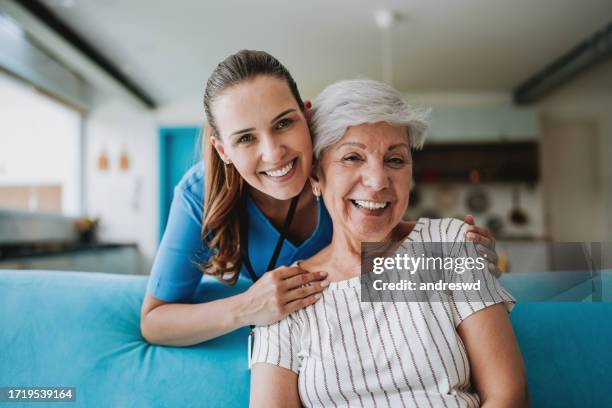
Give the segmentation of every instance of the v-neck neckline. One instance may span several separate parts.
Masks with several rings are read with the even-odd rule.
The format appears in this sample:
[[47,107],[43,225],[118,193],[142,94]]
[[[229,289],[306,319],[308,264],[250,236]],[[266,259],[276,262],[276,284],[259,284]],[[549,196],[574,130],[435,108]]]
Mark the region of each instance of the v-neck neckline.
[[[285,239],[284,245],[288,245],[294,252],[309,245],[309,243],[315,239],[319,232],[321,224],[322,206],[322,200],[317,200],[317,222],[315,228],[312,233],[307,239],[303,241],[297,246],[288,239]],[[276,240],[280,236],[280,232],[277,228],[261,210],[254,201],[250,193],[247,193],[247,205],[250,212],[255,214],[266,226],[266,227],[274,232]]]

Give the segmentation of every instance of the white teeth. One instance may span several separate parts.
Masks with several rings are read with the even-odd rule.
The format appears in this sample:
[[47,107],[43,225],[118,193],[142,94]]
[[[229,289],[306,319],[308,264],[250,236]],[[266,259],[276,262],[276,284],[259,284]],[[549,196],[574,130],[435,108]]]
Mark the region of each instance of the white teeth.
[[359,206],[368,209],[372,209],[372,210],[385,208],[388,204],[388,202],[367,201],[368,200],[352,200]]
[[265,174],[272,177],[281,177],[285,175],[292,169],[294,161],[292,159],[292,161],[282,168],[277,170],[271,171],[266,171]]

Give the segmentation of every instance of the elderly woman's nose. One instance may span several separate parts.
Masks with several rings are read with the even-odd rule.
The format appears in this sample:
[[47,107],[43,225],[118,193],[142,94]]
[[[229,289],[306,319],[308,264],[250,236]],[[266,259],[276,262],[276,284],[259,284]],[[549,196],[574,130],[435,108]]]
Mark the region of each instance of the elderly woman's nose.
[[261,154],[262,160],[271,163],[277,163],[281,161],[284,157],[286,153],[286,148],[282,142],[279,139],[272,136],[265,136],[261,138],[262,141],[260,145],[261,150]]
[[377,191],[381,190],[388,187],[390,183],[389,177],[383,163],[372,163],[363,167],[361,176],[362,178],[362,183],[367,187]]

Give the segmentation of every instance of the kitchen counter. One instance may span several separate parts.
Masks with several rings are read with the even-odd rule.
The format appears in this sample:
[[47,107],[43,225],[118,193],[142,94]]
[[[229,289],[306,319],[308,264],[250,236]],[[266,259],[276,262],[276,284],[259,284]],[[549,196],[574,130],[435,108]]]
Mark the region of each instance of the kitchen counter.
[[87,251],[104,250],[130,247],[135,248],[138,246],[134,243],[116,243],[108,242],[92,243],[70,242],[43,242],[41,243],[34,243],[0,244],[0,261],[7,260],[19,259],[36,257],[59,256],[80,252]]
[[99,243],[55,242],[39,243],[26,244],[0,244],[0,269],[20,269],[27,270],[36,269],[70,271],[81,271],[129,274],[145,274],[141,255],[136,244],[130,243],[113,243],[107,242]]

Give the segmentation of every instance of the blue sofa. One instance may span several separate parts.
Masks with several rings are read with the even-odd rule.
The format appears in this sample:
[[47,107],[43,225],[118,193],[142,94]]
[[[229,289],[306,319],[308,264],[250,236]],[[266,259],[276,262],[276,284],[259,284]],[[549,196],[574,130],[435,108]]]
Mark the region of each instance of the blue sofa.
[[[147,277],[94,273],[10,270],[0,270],[0,387],[55,386],[76,387],[76,403],[53,403],[53,407],[238,407],[248,406],[249,378],[246,356],[246,327],[215,340],[191,347],[179,348],[149,345],[141,336],[139,328],[140,308]],[[532,407],[612,407],[612,302],[519,302],[512,313],[511,318],[526,364]],[[198,301],[212,299],[245,290],[248,282],[240,281],[236,287],[230,288],[211,281],[205,291],[198,295]]]

